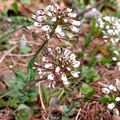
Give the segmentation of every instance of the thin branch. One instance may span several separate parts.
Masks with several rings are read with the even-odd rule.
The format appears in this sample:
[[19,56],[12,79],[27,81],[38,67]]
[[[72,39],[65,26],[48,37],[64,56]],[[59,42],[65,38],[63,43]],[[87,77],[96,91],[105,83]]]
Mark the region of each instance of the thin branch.
[[46,110],[43,100],[42,92],[41,87],[41,80],[38,84],[39,90],[39,94],[41,105],[41,106],[45,113]]
[[5,58],[7,56],[16,48],[17,48],[17,45],[14,46],[10,49],[1,57],[0,62],[1,64],[2,62]]

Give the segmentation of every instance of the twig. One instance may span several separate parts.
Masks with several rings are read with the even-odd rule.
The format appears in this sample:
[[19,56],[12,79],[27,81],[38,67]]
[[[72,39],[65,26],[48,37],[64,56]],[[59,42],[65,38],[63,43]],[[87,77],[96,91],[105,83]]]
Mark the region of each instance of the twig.
[[38,84],[39,90],[39,94],[41,105],[42,109],[45,111],[46,110],[43,100],[41,88],[41,80]]
[[35,55],[35,53],[30,53],[28,54],[9,54],[6,56],[17,57],[27,57]]
[[77,16],[79,17],[92,9],[96,7],[102,3],[106,1],[104,0],[102,0],[98,2],[90,7],[80,11]]
[[1,64],[2,62],[6,56],[12,52],[17,46],[16,44],[15,46],[14,46],[10,49],[1,57],[0,62]]
[[80,119],[79,118],[80,113],[81,109],[80,107],[79,110],[75,119],[76,120]]

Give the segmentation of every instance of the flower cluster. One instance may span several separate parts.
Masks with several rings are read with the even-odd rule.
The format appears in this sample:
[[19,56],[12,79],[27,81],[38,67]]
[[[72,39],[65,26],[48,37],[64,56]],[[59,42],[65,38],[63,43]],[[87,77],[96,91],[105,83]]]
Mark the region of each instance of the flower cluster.
[[[113,45],[117,46],[120,41],[120,19],[117,18],[112,16],[113,17],[109,16],[104,16],[104,17],[97,19],[97,21],[96,26],[102,31],[104,40],[106,41],[104,42],[108,42],[110,40]],[[119,50],[115,50],[113,51],[115,55],[112,59],[112,60],[116,62],[117,60],[117,64],[118,66],[120,71],[120,61],[119,63],[120,57],[120,52]]]
[[118,66],[120,72],[120,51],[119,50],[115,50],[112,52],[116,55],[113,57],[112,56],[112,60],[115,62],[117,62],[117,66]]
[[31,17],[35,20],[34,25],[37,28],[42,28],[42,29],[45,33],[47,39],[50,39],[51,35],[51,33],[56,33],[54,34],[58,36],[56,37],[62,38],[66,36],[66,32],[70,31],[71,32],[78,33],[79,31],[79,27],[81,23],[81,21],[80,20],[76,20],[77,14],[71,11],[73,10],[69,8],[60,8],[60,6],[56,4],[52,5],[48,5],[44,10],[42,9],[37,11],[35,15],[34,15]]
[[115,103],[113,103],[113,102],[108,104],[107,107],[109,110],[112,110],[113,114],[119,116],[120,116],[120,112],[118,108],[117,107],[117,102],[119,105],[120,101],[120,97],[116,97],[115,99]]
[[120,19],[117,18],[112,16],[113,17],[109,16],[103,16],[105,17],[101,17],[97,19],[96,27],[100,29],[102,31],[103,35],[103,37],[106,43],[109,39],[114,45],[117,44],[120,40]]
[[116,97],[114,102],[108,104],[107,107],[108,109],[112,110],[113,114],[120,116],[120,112],[118,108],[116,107],[117,103],[120,103],[120,99],[119,95],[120,87],[119,89],[120,85],[120,80],[118,79],[115,80],[115,85],[110,85],[112,84],[108,85],[104,85],[106,86],[103,88],[102,87],[102,91],[107,97],[110,93],[114,93],[113,92],[117,94],[115,95],[119,97]]
[[116,86],[112,85],[106,85],[106,87],[102,88],[102,92],[106,94],[110,94],[111,91],[116,92],[117,90]]
[[79,67],[80,63],[81,62],[76,60],[76,55],[69,50],[66,49],[64,50],[59,47],[55,47],[57,48],[48,48],[47,51],[48,54],[47,55],[42,57],[41,64],[42,65],[38,66],[38,70],[39,78],[44,80],[48,83],[48,87],[54,87],[58,85],[61,86],[65,85],[69,85],[70,81],[71,80],[75,78],[78,78],[80,72],[78,72],[77,68]]

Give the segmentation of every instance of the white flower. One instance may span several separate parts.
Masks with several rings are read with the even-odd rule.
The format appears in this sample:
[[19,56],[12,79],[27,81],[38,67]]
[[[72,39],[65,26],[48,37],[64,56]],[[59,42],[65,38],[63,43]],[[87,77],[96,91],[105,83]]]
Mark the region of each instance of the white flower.
[[119,102],[120,101],[120,97],[116,97],[115,101]]
[[113,109],[113,114],[119,116],[120,114],[118,109],[116,108]]
[[65,49],[64,53],[64,57],[67,58],[68,58],[68,57],[70,53],[70,51],[66,49]]
[[46,14],[51,17],[52,17],[52,14],[49,10]]
[[72,12],[72,9],[68,8],[65,10],[68,12]]
[[106,94],[109,94],[110,92],[111,91],[107,88],[102,88],[102,92]]
[[34,27],[39,27],[40,25],[40,23],[36,22],[34,22]]
[[68,16],[74,18],[78,15],[75,13],[68,13]]
[[116,57],[112,57],[112,59],[113,61],[117,61],[117,58]]
[[49,61],[48,57],[44,57],[43,55],[42,61],[44,62],[48,62]]
[[62,27],[59,25],[58,25],[55,30],[56,33],[58,33],[62,32]]
[[41,22],[45,19],[44,18],[43,16],[39,16],[35,19],[39,22]]
[[67,23],[69,21],[67,19],[63,19],[64,23]]
[[79,76],[79,72],[71,71],[72,76],[76,78],[80,77]]
[[115,91],[116,93],[117,90],[115,86],[111,85],[110,85],[107,87],[111,90]]
[[108,25],[107,24],[106,29],[109,29],[111,27]]
[[42,27],[42,30],[45,31],[45,32],[50,30],[50,26],[48,25],[46,25]]
[[32,17],[34,19],[36,19],[36,15],[33,14]]
[[54,9],[55,9],[53,5],[49,5],[45,8],[47,12],[48,11],[50,11],[48,10],[54,11]]
[[114,53],[117,55],[119,55],[119,52],[116,50],[114,50]]
[[55,72],[58,73],[60,72],[60,67],[58,65],[55,69]]
[[67,81],[63,81],[64,86],[65,85],[69,85],[69,82]]
[[66,75],[63,73],[62,72],[61,80],[63,81],[67,81],[68,80]]
[[81,22],[82,21],[72,20],[70,21],[72,25],[79,26],[80,26]]
[[47,77],[48,80],[54,80],[54,74],[49,74]]
[[58,33],[60,34],[60,36],[64,37],[65,35],[65,33],[63,32]]
[[55,17],[53,17],[52,20],[54,22],[56,22],[57,18]]
[[39,75],[43,74],[43,72],[41,68],[38,68],[38,73]]
[[73,64],[74,69],[75,68],[79,67],[80,63],[80,61],[74,61]]
[[51,55],[53,54],[53,52],[52,48],[47,48],[48,53]]
[[45,64],[44,66],[46,69],[52,67],[54,65],[50,63]]
[[120,62],[118,62],[117,65],[120,66]]
[[44,11],[42,10],[37,10],[36,15],[44,15]]
[[76,57],[76,55],[75,54],[71,54],[70,56],[70,60],[74,60]]
[[110,17],[108,16],[106,16],[102,18],[105,19],[103,20],[110,21]]
[[62,51],[60,47],[56,47],[55,49],[58,54],[61,54],[62,52]]
[[72,31],[76,33],[80,32],[78,31],[80,30],[76,27],[72,25],[70,27],[71,31]]
[[115,107],[115,104],[113,103],[109,103],[111,104],[108,104],[107,108],[111,110]]

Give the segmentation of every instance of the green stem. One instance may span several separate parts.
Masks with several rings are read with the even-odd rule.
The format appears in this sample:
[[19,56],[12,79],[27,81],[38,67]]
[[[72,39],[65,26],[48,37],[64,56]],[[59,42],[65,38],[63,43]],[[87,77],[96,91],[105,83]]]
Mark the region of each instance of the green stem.
[[26,26],[28,26],[32,24],[33,23],[27,23],[23,25],[18,27],[15,29],[11,29],[10,31],[6,31],[1,37],[0,35],[0,41],[9,35],[17,31]]

